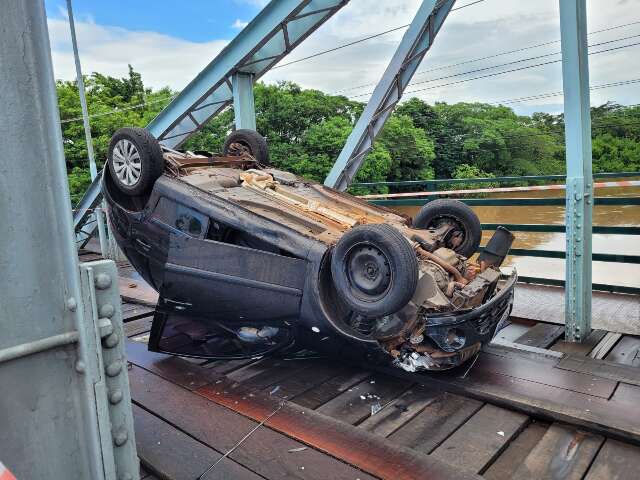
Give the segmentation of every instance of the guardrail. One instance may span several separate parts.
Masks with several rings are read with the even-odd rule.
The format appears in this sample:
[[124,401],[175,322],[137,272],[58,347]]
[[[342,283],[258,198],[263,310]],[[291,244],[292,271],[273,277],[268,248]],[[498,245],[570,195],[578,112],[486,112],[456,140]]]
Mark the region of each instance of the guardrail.
[[[369,200],[374,204],[390,207],[411,206],[421,206],[441,196],[437,193],[438,186],[454,184],[499,183],[529,183],[544,181],[563,181],[566,177],[562,175],[539,176],[451,179],[397,182],[360,183],[353,186],[375,187],[380,186],[392,186],[396,189],[414,188],[419,186],[433,191],[433,195],[416,198],[383,199]],[[565,206],[565,198],[457,198],[470,206],[499,206],[514,207],[537,206]],[[566,233],[565,225],[537,224],[500,224],[512,231],[548,233]],[[564,251],[512,248],[509,255],[563,259],[567,256]],[[615,263],[640,264],[640,255],[593,253],[592,260],[597,261]],[[593,234],[640,235],[640,226],[593,226]],[[611,206],[640,205],[640,195],[630,197],[594,197],[594,204]],[[619,293],[640,294],[640,287],[632,287],[617,285],[594,283],[592,289]],[[565,286],[564,280],[527,276],[519,276],[521,282],[560,286]],[[593,174],[594,178],[619,178],[640,177],[640,172],[614,172]],[[483,230],[495,230],[499,224],[486,223],[482,224]]]

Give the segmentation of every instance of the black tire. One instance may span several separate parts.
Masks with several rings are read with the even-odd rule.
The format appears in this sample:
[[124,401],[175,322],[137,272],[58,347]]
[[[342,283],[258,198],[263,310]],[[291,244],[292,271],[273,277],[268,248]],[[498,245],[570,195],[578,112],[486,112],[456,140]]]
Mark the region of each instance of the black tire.
[[343,235],[334,248],[331,260],[331,272],[337,293],[352,310],[367,317],[380,317],[397,312],[409,302],[415,291],[418,279],[418,263],[415,252],[408,241],[394,228],[386,224],[358,225]]
[[144,195],[152,189],[155,182],[163,173],[165,166],[164,158],[158,141],[146,130],[142,128],[121,128],[111,137],[108,153],[108,166],[110,174],[115,184],[123,193],[133,196]]
[[[266,166],[270,165],[268,153],[268,148],[266,139],[257,132],[253,130],[245,129],[239,129],[230,134],[225,141],[223,148],[223,154],[227,156],[233,156],[240,155],[243,150],[253,156],[258,163]],[[238,145],[242,148],[237,149]]]
[[468,258],[476,252],[480,243],[482,232],[479,218],[471,208],[465,204],[457,200],[449,199],[437,199],[424,205],[413,221],[414,228],[423,229],[430,229],[435,228],[443,221],[453,221],[461,230],[464,236],[463,241],[452,249],[457,253]]

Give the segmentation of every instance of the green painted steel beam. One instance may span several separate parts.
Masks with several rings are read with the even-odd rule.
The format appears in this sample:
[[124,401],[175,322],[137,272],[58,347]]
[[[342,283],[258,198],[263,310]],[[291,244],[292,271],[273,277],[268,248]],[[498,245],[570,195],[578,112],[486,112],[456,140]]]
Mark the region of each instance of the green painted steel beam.
[[567,166],[565,223],[566,229],[565,340],[582,342],[591,331],[592,283],[592,235],[593,185],[589,78],[587,28],[586,0],[560,0],[560,14],[563,80],[566,159]]
[[[636,295],[640,294],[640,288],[636,287],[596,283],[592,283],[592,287],[593,291],[602,291],[614,293],[628,294],[632,294]],[[565,287],[565,280],[528,276],[524,276],[518,275],[518,283],[536,284],[552,286]]]
[[[566,259],[566,253],[562,251],[526,249],[513,248],[509,250],[509,255],[516,256],[536,257],[562,259]],[[592,256],[594,261],[598,261],[616,263],[621,263],[640,264],[640,256],[634,255],[626,255],[610,254],[594,253]],[[481,246],[477,250],[482,251],[485,246]]]
[[[514,176],[471,178],[463,179],[434,179],[426,180],[404,181],[374,182],[354,183],[353,186],[371,187],[378,186],[413,186],[436,185],[463,184],[486,183],[513,183],[537,181],[546,181],[550,180],[557,181],[562,181],[566,179],[566,175],[544,175],[540,176]],[[594,179],[629,178],[640,177],[640,172],[605,172],[592,174]]]
[[[471,206],[565,206],[565,198],[461,198],[457,200]],[[413,199],[399,199],[373,200],[369,202],[376,205],[389,206],[421,206],[439,197],[434,197],[429,198]],[[625,205],[640,205],[640,197],[594,197],[594,205],[624,206]]]
[[[565,233],[566,229],[565,225],[533,224],[502,224],[482,223],[482,230],[496,230],[499,225],[512,231],[529,232],[554,233]],[[635,235],[640,235],[640,227],[598,226],[593,226],[593,234]]]
[[235,124],[236,130],[243,129],[256,130],[256,122],[255,105],[253,85],[254,83],[254,74],[250,73],[236,72],[232,77],[233,102],[234,108]]

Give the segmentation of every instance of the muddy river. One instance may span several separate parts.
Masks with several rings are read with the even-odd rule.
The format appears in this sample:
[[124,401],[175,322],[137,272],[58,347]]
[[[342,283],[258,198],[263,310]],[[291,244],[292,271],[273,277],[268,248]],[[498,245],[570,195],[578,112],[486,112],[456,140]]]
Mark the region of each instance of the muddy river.
[[[479,216],[482,223],[531,224],[564,224],[564,208],[559,206],[527,206],[503,207],[484,206],[473,208]],[[640,287],[640,265],[633,264],[593,262],[593,282],[636,287]],[[508,257],[508,264],[515,265],[521,275],[558,279],[564,279],[564,260],[533,257]],[[594,206],[593,224],[599,226],[640,226],[640,206],[603,206]],[[593,239],[593,253],[616,253],[632,255],[640,255],[640,236],[594,234]],[[516,237],[515,248],[522,248],[544,250],[565,250],[565,233],[545,233],[515,232]],[[516,196],[523,198],[538,198],[563,197],[565,191],[533,191],[535,192],[503,193],[489,194],[493,198],[512,198]],[[596,196],[640,196],[640,187],[628,187],[624,188],[601,188],[596,190]],[[420,207],[398,207],[398,210],[413,217]],[[482,245],[486,242],[493,232],[484,232]]]

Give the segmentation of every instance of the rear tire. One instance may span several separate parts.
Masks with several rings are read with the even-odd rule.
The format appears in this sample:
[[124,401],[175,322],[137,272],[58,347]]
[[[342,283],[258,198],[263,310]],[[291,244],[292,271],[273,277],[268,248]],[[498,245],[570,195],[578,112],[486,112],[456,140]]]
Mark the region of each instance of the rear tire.
[[407,240],[394,228],[386,224],[358,225],[343,235],[335,246],[331,260],[331,270],[336,292],[352,310],[367,317],[379,317],[395,313],[404,307],[411,299],[416,289],[418,278],[418,263],[415,252]]
[[159,142],[146,130],[142,128],[121,128],[111,137],[108,153],[108,166],[111,176],[119,190],[128,195],[137,196],[145,194],[151,190],[156,180],[162,175],[165,165],[164,159]]
[[223,147],[223,154],[226,156],[239,156],[243,153],[247,153],[254,157],[257,162],[266,166],[270,165],[266,139],[257,132],[249,129],[241,129],[233,132],[227,137]]
[[452,249],[457,253],[468,258],[476,252],[480,243],[482,232],[479,218],[471,208],[462,202],[451,199],[438,199],[425,204],[413,221],[413,227],[419,229],[432,229],[436,228],[443,222],[453,222],[462,232],[464,236],[461,244],[455,247],[447,246]]

